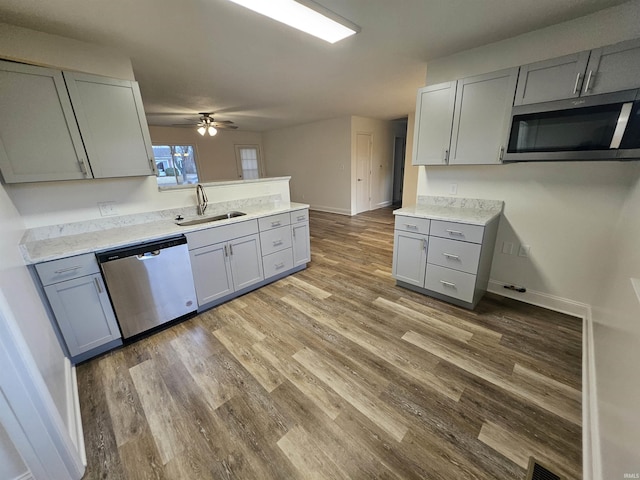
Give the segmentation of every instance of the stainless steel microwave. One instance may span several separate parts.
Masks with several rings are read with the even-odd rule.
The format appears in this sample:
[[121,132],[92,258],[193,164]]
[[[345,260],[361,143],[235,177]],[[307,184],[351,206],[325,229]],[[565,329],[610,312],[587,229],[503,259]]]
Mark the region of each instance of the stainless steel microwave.
[[640,90],[627,90],[627,91],[514,107],[512,111],[510,133],[507,148],[503,158],[503,162],[594,160],[617,160],[640,159]]

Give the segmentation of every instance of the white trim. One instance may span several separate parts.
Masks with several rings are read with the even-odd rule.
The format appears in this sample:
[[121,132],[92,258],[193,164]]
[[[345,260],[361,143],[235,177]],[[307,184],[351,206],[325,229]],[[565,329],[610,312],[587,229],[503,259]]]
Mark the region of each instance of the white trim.
[[508,285],[511,283],[490,279],[488,286],[487,291],[506,297],[522,301],[534,305],[581,318],[586,318],[590,311],[590,306],[587,304],[541,292],[528,289],[525,293],[521,293],[504,288],[504,285]]
[[76,367],[71,365],[69,359],[65,357],[64,360],[65,364],[64,368],[65,372],[65,385],[67,404],[68,432],[80,455],[83,464],[86,468],[87,464],[83,430],[81,417],[77,379],[76,371]]
[[385,207],[390,206],[394,203],[393,202],[389,200],[378,203],[373,207],[373,211],[374,210]]
[[318,205],[310,205],[308,209],[318,211],[324,212],[350,216],[352,215],[351,211],[347,209],[343,209]]
[[590,308],[583,320],[583,347],[582,398],[583,420],[582,424],[583,448],[583,480],[602,480],[602,474],[600,440],[597,394],[593,324]]
[[34,480],[34,478],[31,473],[32,472],[28,471],[24,473],[13,479],[11,480]]

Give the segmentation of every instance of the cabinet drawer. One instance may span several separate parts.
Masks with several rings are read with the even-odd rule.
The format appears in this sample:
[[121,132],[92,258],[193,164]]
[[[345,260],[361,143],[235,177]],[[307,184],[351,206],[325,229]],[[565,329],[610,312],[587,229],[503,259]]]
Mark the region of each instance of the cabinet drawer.
[[289,225],[273,229],[260,233],[260,239],[262,251],[262,255],[268,255],[284,249],[291,248],[292,244],[291,227]]
[[478,243],[482,243],[484,232],[484,227],[482,226],[459,223],[433,220],[431,223],[430,234],[432,236],[447,238],[469,242]]
[[426,289],[470,303],[472,303],[474,294],[476,280],[476,276],[471,274],[443,267],[437,265],[427,264],[425,284]]
[[425,218],[396,215],[395,222],[395,229],[398,230],[411,232],[416,233],[424,234],[428,234],[430,226],[431,221]]
[[428,263],[450,268],[461,271],[473,274],[477,273],[478,266],[481,248],[480,244],[471,243],[431,236],[428,251]]
[[186,235],[189,250],[217,243],[228,241],[232,239],[258,233],[258,224],[256,220],[249,220],[228,225],[220,226],[194,232],[188,233]]
[[272,215],[267,217],[259,218],[258,220],[259,224],[259,228],[261,232],[280,227],[290,225],[290,213],[281,213],[283,214]]
[[267,255],[263,257],[264,278],[269,278],[293,268],[293,255],[291,247],[278,252]]
[[81,277],[91,274],[99,273],[99,267],[96,258],[94,254],[86,254],[75,256],[38,264],[34,265],[43,286],[49,285],[63,281]]
[[300,210],[292,212],[290,212],[290,223],[292,224],[304,222],[308,221],[309,217],[309,211],[306,209],[302,210]]

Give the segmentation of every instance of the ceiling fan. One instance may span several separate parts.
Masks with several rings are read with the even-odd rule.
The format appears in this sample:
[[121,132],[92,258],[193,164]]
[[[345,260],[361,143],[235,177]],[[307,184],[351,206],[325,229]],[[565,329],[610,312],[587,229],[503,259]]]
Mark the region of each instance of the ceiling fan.
[[[197,126],[197,132],[204,137],[207,133],[212,136],[216,135],[219,129],[237,129],[238,127],[232,124],[235,123],[229,120],[223,121],[215,121],[212,113],[200,112],[199,115],[201,115],[199,121],[195,126]],[[194,127],[194,122],[189,124],[173,124],[173,126],[186,127]]]

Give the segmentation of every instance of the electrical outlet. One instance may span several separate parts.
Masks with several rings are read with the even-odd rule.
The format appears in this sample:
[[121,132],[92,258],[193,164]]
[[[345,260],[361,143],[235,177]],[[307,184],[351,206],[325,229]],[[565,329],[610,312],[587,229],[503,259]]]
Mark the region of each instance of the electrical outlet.
[[512,242],[503,242],[502,248],[502,252],[503,254],[512,255],[514,251],[514,243]]
[[113,216],[118,215],[117,203],[114,201],[108,201],[106,202],[98,202],[98,206],[100,211],[101,216]]
[[449,194],[454,195],[456,195],[457,194],[458,186],[457,184],[451,184],[450,183]]
[[529,257],[531,247],[528,245],[521,245],[518,252],[518,256],[523,257]]

